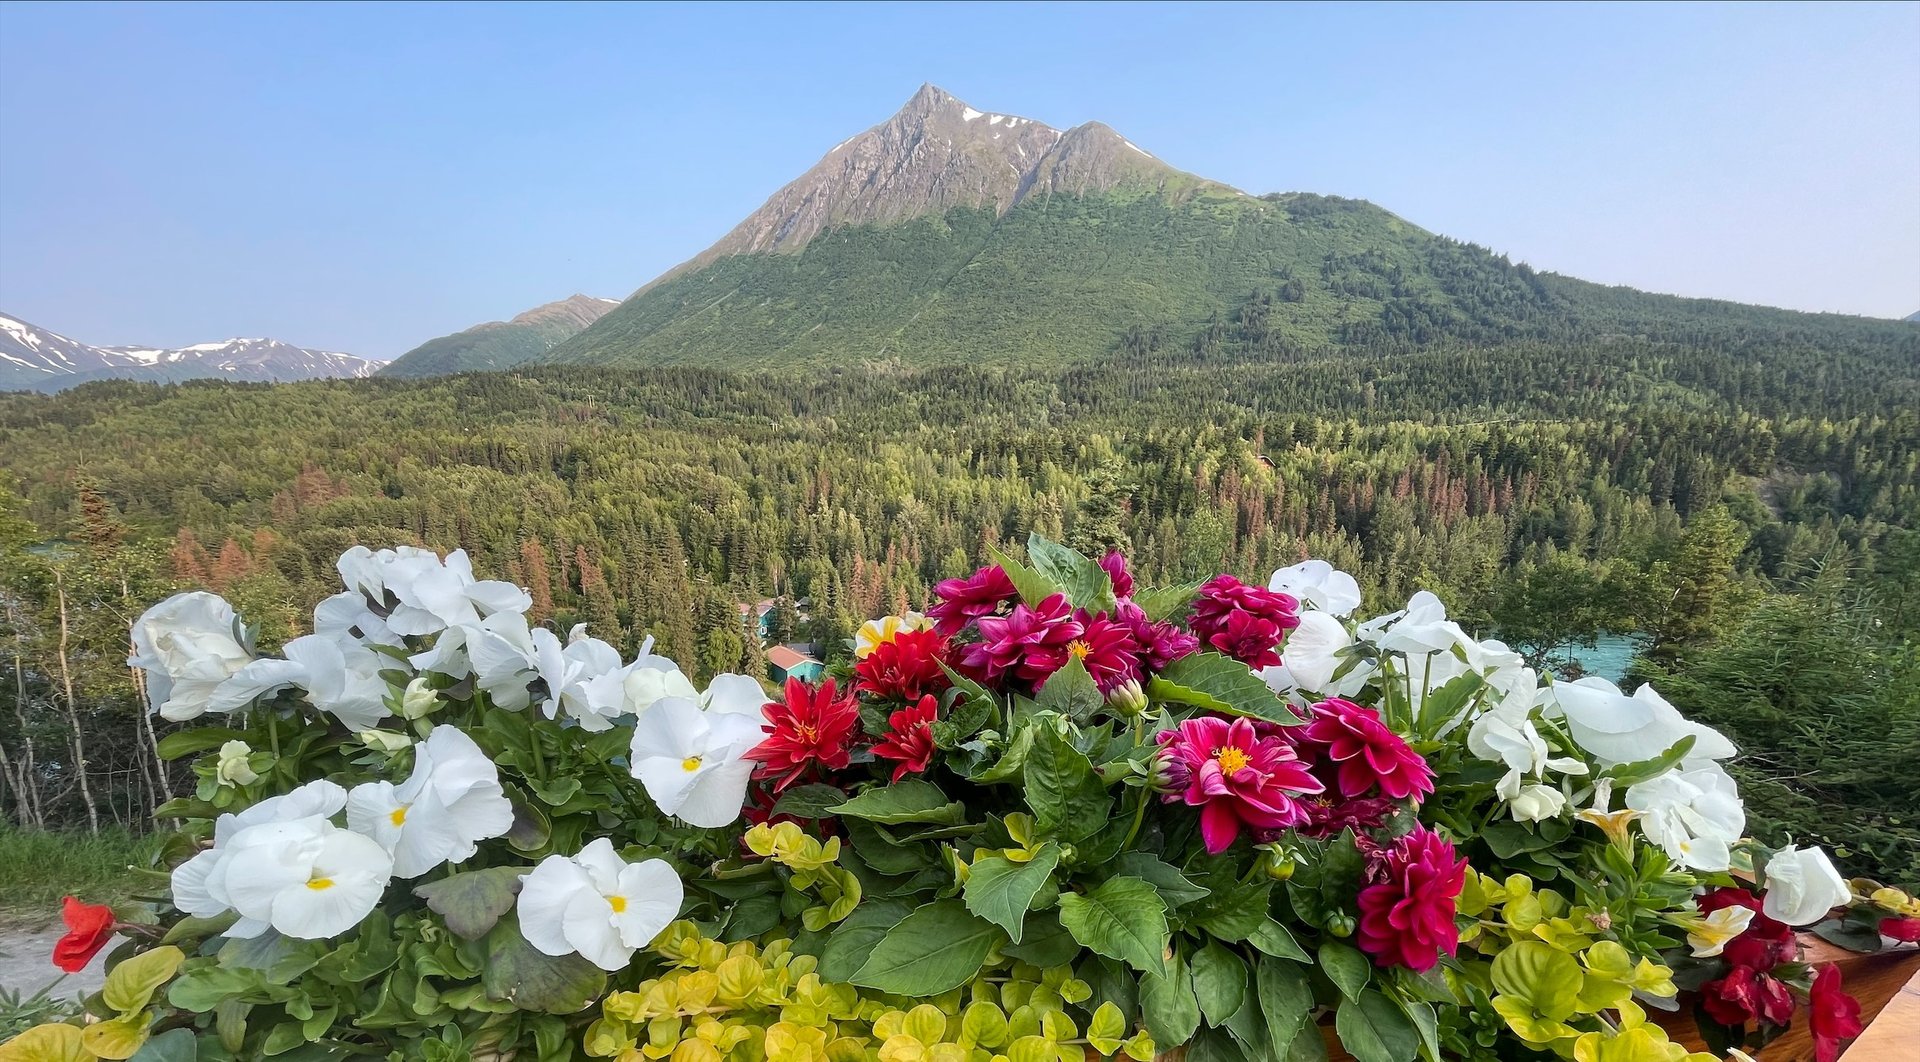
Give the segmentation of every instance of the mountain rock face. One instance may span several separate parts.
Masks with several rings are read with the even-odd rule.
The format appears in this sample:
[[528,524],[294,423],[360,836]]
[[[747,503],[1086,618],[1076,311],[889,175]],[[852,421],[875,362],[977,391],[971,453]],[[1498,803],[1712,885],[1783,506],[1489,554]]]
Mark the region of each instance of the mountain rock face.
[[162,382],[209,378],[257,382],[273,382],[320,378],[358,378],[372,375],[381,364],[347,354],[301,348],[277,340],[262,338],[239,338],[178,348],[154,348],[130,346],[95,347],[0,313],[0,389],[54,391],[99,379],[127,379]]
[[381,370],[382,375],[417,377],[476,370],[501,369],[539,359],[558,344],[576,335],[619,304],[616,300],[577,295],[531,309],[507,321],[488,322],[429,341],[405,353]]

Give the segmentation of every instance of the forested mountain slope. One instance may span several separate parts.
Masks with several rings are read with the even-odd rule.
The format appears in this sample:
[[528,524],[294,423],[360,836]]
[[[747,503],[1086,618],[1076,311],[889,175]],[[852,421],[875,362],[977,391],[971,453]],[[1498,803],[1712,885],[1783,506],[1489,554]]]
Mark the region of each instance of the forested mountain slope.
[[563,341],[575,336],[616,305],[617,301],[576,294],[567,298],[536,307],[505,321],[488,322],[429,341],[405,353],[381,370],[381,375],[405,377],[429,376],[461,371],[507,368],[538,359]]

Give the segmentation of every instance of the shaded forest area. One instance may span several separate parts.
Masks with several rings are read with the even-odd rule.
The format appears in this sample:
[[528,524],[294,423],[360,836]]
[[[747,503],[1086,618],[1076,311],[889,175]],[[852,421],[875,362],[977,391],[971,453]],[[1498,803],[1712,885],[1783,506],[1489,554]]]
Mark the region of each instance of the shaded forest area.
[[1463,624],[1543,659],[1556,647],[1630,633],[1651,646],[1641,666],[1682,709],[1726,729],[1748,752],[1738,765],[1760,828],[1833,843],[1858,867],[1910,882],[1920,877],[1920,842],[1903,765],[1920,753],[1920,534],[1920,347],[1875,340],[1795,361],[1790,338],[1704,339],[1690,350],[1642,340],[1420,349],[1386,358],[1327,352],[1216,364],[1213,351],[1256,341],[1242,320],[1171,348],[1142,334],[1109,364],[1064,370],[822,371],[805,377],[739,376],[710,370],[553,368],[428,380],[325,381],[281,386],[94,384],[55,396],[0,396],[0,604],[0,773],[7,820],[30,826],[136,823],[187,780],[167,774],[124,667],[126,621],[172,587],[205,586],[229,596],[270,646],[300,632],[314,602],[337,587],[332,560],[351,543],[467,548],[478,570],[530,586],[536,616],[563,630],[578,621],[631,653],[647,635],[692,671],[765,670],[761,647],[740,625],[739,603],[777,598],[774,638],[839,646],[861,618],[924,604],[929,586],[1034,531],[1086,548],[1125,545],[1147,582],[1171,583],[1226,569],[1252,578],[1311,555],[1358,575],[1372,610],[1392,609],[1423,587],[1456,604]]

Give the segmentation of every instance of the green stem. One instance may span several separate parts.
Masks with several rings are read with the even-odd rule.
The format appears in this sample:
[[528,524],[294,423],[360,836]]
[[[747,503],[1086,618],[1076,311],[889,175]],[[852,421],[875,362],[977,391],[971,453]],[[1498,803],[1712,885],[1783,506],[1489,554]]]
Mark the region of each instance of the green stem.
[[1128,851],[1142,826],[1146,809],[1153,796],[1151,786],[1142,786],[1141,791],[1141,798],[1139,802],[1130,828],[1120,847],[1121,852]]

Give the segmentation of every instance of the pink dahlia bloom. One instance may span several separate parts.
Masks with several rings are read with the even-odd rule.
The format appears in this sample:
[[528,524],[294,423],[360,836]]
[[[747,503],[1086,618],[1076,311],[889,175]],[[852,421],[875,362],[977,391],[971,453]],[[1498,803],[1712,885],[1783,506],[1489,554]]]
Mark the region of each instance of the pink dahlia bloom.
[[1192,608],[1189,625],[1202,641],[1255,669],[1281,664],[1278,646],[1286,633],[1299,625],[1299,602],[1289,595],[1247,585],[1224,573],[1203,586]]
[[1065,664],[1070,654],[1070,645],[1085,632],[1064,595],[1054,594],[1035,606],[1019,605],[1006,617],[986,616],[977,621],[983,641],[966,645],[964,663],[970,671],[991,682],[999,681],[1010,675],[1030,683],[1039,684]]
[[1135,584],[1126,562],[1124,555],[1117,550],[1109,552],[1098,561],[1099,566],[1108,574],[1116,598],[1126,598],[1132,594]]
[[1089,616],[1083,609],[1075,617],[1083,629],[1081,635],[1067,645],[1070,655],[1079,658],[1087,669],[1101,693],[1105,695],[1127,682],[1141,680],[1141,646],[1128,626],[1104,614]]
[[1180,790],[1166,795],[1167,802],[1178,800],[1201,808],[1201,833],[1210,854],[1225,851],[1245,828],[1260,831],[1281,829],[1304,821],[1306,812],[1298,798],[1322,792],[1323,785],[1298,758],[1292,747],[1274,733],[1262,734],[1250,720],[1200,716],[1181,723],[1176,730],[1160,731],[1161,757],[1171,783]]
[[1314,705],[1312,721],[1303,729],[1301,739],[1318,747],[1330,767],[1338,767],[1334,780],[1339,793],[1347,798],[1360,797],[1377,786],[1384,795],[1397,800],[1423,796],[1433,791],[1434,774],[1422,756],[1382,721],[1376,710],[1337,697]]
[[935,587],[936,602],[926,612],[941,633],[950,636],[962,630],[974,620],[997,613],[1001,605],[1013,600],[1018,594],[1004,569],[996,565],[981,567],[969,578],[944,580]]
[[1354,942],[1381,967],[1399,965],[1421,973],[1437,965],[1441,955],[1455,955],[1459,941],[1455,925],[1456,899],[1463,886],[1466,862],[1442,836],[1417,826],[1412,832],[1398,839],[1385,854],[1383,880],[1362,889],[1358,896],[1359,915]]
[[1140,650],[1145,669],[1155,672],[1162,670],[1173,662],[1198,651],[1199,639],[1170,622],[1153,622],[1145,611],[1132,601],[1120,601],[1113,615],[1114,619],[1130,629]]

